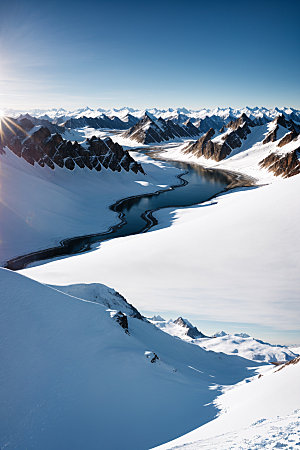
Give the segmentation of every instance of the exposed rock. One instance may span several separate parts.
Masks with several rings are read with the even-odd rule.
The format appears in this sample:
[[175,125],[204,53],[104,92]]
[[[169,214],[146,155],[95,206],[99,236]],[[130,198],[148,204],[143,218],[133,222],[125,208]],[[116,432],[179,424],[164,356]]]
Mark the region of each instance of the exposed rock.
[[278,146],[278,147],[282,147],[287,144],[290,143],[293,139],[297,138],[299,134],[293,129],[292,131],[288,133],[279,141]]
[[[244,113],[239,117],[240,118],[230,121],[226,126],[226,128],[231,128],[232,130],[236,130],[241,127],[242,127],[246,128],[255,126],[255,125],[251,119]],[[249,131],[247,134],[251,133],[250,132],[250,129]],[[247,127],[243,127],[245,126],[245,123]]]
[[112,314],[111,315],[112,318],[124,329],[126,334],[129,334],[128,325],[128,320],[126,314],[125,314],[120,311],[119,311]]
[[297,356],[297,357],[289,361],[282,364],[280,368],[275,371],[277,372],[288,366],[293,365],[299,364],[300,362],[300,356]]
[[117,117],[109,117],[103,114],[101,116],[93,118],[94,117],[85,117],[85,116],[78,118],[72,118],[68,120],[64,123],[65,128],[72,128],[70,129],[78,128],[89,127],[97,129],[101,128],[105,128],[114,129],[124,130],[129,128],[138,122],[137,118],[129,114],[122,120]]
[[188,154],[191,153],[198,157],[203,156],[207,159],[210,158],[218,162],[224,159],[236,148],[241,147],[242,141],[246,139],[247,135],[251,133],[250,127],[256,126],[255,125],[252,120],[248,118],[244,113],[241,117],[228,123],[224,129],[228,127],[228,133],[225,133],[223,139],[216,142],[212,141],[215,131],[213,128],[209,129],[205,135],[204,135],[194,143],[185,148],[184,153]]
[[189,121],[184,125],[180,125],[170,120],[165,120],[161,118],[157,119],[149,113],[147,111],[140,121],[123,134],[124,137],[132,139],[144,144],[157,143],[173,139],[187,137],[194,137],[199,135],[199,130]]
[[265,144],[271,142],[275,142],[277,139],[277,132],[279,128],[277,124],[276,127],[268,133],[264,140],[263,139],[263,144]]
[[298,154],[300,147],[299,148],[291,152],[284,154],[284,155],[276,153],[272,153],[265,158],[259,163],[261,167],[268,169],[269,172],[273,172],[275,176],[282,176],[285,178],[290,177],[296,175],[300,173],[300,164]]
[[99,138],[94,137],[87,139],[82,146],[77,142],[65,141],[59,133],[51,134],[50,130],[46,127],[38,125],[34,125],[27,117],[23,117],[19,120],[5,118],[1,120],[2,133],[0,136],[0,152],[3,152],[5,145],[18,156],[23,158],[32,165],[36,163],[43,167],[47,166],[53,169],[57,166],[70,170],[74,170],[76,165],[81,168],[86,167],[91,170],[100,171],[102,166],[107,169],[120,172],[122,170],[144,173],[142,166],[138,163],[129,155],[128,151],[123,149],[119,144],[115,143],[109,138],[102,140]]
[[206,336],[201,332],[186,319],[182,318],[183,317],[179,317],[173,322],[176,324],[181,326],[187,330],[185,334],[191,338],[194,339],[201,338],[205,338],[208,336]]
[[205,133],[211,128],[215,130],[219,130],[223,128],[225,128],[226,124],[232,120],[233,120],[233,117],[231,116],[224,118],[214,115],[210,116],[207,116],[204,118],[194,122],[194,126],[198,127],[199,131]]
[[145,355],[148,360],[149,358],[151,363],[154,363],[159,360],[159,359],[158,355],[154,352],[147,351],[146,350]]
[[[29,130],[35,125],[40,125],[44,127],[48,128],[51,133],[62,133],[65,131],[64,127],[53,123],[49,120],[41,118],[37,118],[32,116],[29,114],[23,114],[25,115],[21,115],[17,118],[18,124],[19,122],[21,126],[28,131]],[[29,125],[32,124],[32,126]]]

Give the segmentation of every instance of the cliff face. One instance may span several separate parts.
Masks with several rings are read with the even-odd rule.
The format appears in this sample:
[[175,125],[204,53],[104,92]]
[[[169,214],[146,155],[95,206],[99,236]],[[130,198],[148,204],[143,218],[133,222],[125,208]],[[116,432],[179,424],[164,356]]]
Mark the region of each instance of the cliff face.
[[290,177],[296,175],[300,173],[300,165],[299,156],[300,146],[299,148],[284,155],[276,153],[272,153],[265,158],[260,162],[260,166],[267,169],[269,172],[273,172],[275,176],[282,176],[285,178]]
[[145,114],[140,121],[123,134],[124,137],[131,139],[143,144],[158,143],[172,139],[188,137],[194,137],[200,134],[198,129],[188,120],[182,126],[170,120],[165,120],[161,118],[157,119],[149,113],[145,113]]
[[229,156],[232,150],[242,145],[242,141],[246,139],[247,135],[251,133],[250,127],[254,126],[253,122],[244,114],[239,119],[229,122],[224,129],[228,128],[228,131],[221,140],[213,141],[212,139],[216,131],[212,128],[203,136],[193,144],[187,147],[183,152],[187,154],[191,153],[198,157],[203,156],[207,159],[212,159],[218,162]]
[[32,122],[27,118],[23,118],[19,121],[4,117],[1,121],[0,148],[1,153],[5,152],[7,148],[13,152],[18,156],[24,158],[30,165],[38,164],[42,167],[47,166],[54,170],[55,166],[64,167],[69,170],[73,170],[76,165],[81,168],[87,167],[91,170],[95,170],[100,171],[102,167],[116,171],[123,170],[144,173],[141,165],[134,160],[122,147],[108,138],[104,140],[94,137],[87,140],[81,145],[76,142],[67,141],[63,139],[61,135],[57,133],[53,134],[44,126],[34,126]]

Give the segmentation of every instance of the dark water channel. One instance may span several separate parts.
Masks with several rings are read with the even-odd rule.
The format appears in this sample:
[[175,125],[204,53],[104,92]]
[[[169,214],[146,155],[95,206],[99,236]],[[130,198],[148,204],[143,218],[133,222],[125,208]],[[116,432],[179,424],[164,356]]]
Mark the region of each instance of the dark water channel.
[[182,169],[184,172],[178,176],[180,184],[169,189],[158,193],[142,195],[123,199],[111,206],[111,209],[119,213],[120,223],[110,228],[107,232],[89,235],[62,240],[59,246],[35,252],[12,259],[6,263],[6,267],[12,270],[19,270],[24,268],[29,264],[58,257],[64,257],[88,251],[95,245],[107,240],[148,231],[152,226],[158,223],[151,213],[156,210],[167,207],[176,207],[189,206],[209,200],[217,194],[235,185],[244,185],[250,182],[239,175],[220,170],[210,169],[205,169],[195,164],[189,164],[180,162],[168,161],[168,164]]

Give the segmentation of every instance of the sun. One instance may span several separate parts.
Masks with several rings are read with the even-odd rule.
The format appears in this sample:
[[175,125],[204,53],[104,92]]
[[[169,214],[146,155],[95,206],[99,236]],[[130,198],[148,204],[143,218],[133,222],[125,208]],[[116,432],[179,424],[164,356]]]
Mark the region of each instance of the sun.
[[4,116],[5,114],[3,110],[0,109],[0,121]]

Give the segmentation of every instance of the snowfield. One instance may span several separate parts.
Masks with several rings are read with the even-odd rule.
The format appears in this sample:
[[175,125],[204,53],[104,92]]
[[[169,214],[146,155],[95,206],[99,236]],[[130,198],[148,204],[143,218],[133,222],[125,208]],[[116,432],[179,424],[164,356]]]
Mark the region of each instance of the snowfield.
[[36,165],[34,167],[8,150],[5,154],[0,155],[1,194],[0,199],[0,264],[11,258],[27,253],[56,245],[64,238],[102,232],[106,231],[109,227],[119,222],[118,214],[108,208],[116,201],[129,196],[153,192],[164,189],[160,185],[167,187],[178,183],[176,176],[180,171],[173,167],[166,168],[168,164],[154,164],[148,157],[140,155],[139,160],[143,165],[146,175],[123,172],[114,172],[103,168],[101,172],[91,171],[87,168],[81,169],[77,167],[72,171],[57,166],[54,170]]
[[[133,303],[139,309],[149,316],[158,313],[168,318],[184,314],[205,334],[213,334],[219,323],[232,334],[240,330],[253,335],[253,329],[259,330],[259,339],[284,343],[299,342],[299,320],[300,310],[299,299],[300,245],[297,237],[300,214],[298,194],[300,187],[300,175],[287,179],[279,179],[272,184],[260,187],[236,189],[218,197],[214,201],[189,208],[161,210],[155,214],[159,221],[159,225],[147,233],[117,239],[102,243],[99,249],[92,252],[53,262],[42,266],[25,269],[22,273],[40,281],[52,284],[60,284],[100,282],[114,287]],[[215,326],[206,327],[210,322],[215,322]]]
[[[130,307],[120,296],[104,286],[86,286],[48,287],[9,270],[0,269],[1,300],[0,321],[0,352],[1,356],[0,377],[0,447],[7,449],[51,450],[60,448],[73,449],[145,450],[172,439],[196,428],[214,418],[219,410],[212,403],[224,387],[255,377],[258,364],[237,356],[220,355],[213,352],[209,352],[168,335],[149,323],[127,315],[129,335],[112,317],[120,310],[130,314]],[[155,354],[160,358],[152,364],[148,354]]]
[[300,358],[297,363],[263,372],[262,376],[248,383],[243,383],[227,391],[217,399],[215,403],[221,410],[220,415],[209,423],[180,438],[161,446],[157,447],[157,450],[178,449],[186,449],[190,450],[199,449],[237,449],[250,450],[264,448],[282,448],[293,449],[298,448],[300,441],[299,437],[300,425],[300,382]]
[[261,419],[246,428],[233,432],[222,434],[208,439],[204,438],[198,441],[181,445],[157,447],[162,449],[203,450],[222,450],[226,449],[235,450],[252,450],[263,449],[270,450],[276,448],[283,448],[287,450],[292,450],[299,448],[300,442],[300,411],[298,408],[295,413],[284,416],[280,416],[270,419]]

